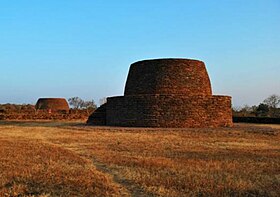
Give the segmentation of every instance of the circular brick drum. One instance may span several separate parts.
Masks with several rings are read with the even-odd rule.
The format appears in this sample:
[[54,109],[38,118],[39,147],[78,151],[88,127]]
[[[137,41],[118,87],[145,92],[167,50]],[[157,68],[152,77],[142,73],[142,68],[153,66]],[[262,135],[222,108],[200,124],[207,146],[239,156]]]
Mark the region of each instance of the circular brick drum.
[[202,61],[187,59],[156,59],[154,60],[146,60],[133,63],[130,67],[125,89],[125,95],[153,94],[171,94],[191,96],[198,95],[212,95],[210,80],[204,64]]
[[51,110],[52,112],[59,111],[69,111],[69,106],[67,102],[64,98],[39,98],[35,106],[36,110]]

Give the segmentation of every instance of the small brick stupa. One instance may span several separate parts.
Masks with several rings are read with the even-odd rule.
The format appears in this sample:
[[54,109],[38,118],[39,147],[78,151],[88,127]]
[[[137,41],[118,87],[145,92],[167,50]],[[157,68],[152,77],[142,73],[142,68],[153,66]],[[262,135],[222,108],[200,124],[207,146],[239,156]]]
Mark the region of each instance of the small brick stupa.
[[231,96],[220,96],[212,95],[211,83],[204,63],[202,61],[187,59],[156,59],[154,60],[146,60],[133,63],[130,68],[125,88],[124,96],[112,97],[107,98],[107,103],[95,111],[89,118],[87,124],[98,125],[137,127],[223,127],[232,126]]
[[36,110],[46,111],[51,112],[68,112],[69,110],[69,106],[67,102],[64,98],[39,98],[35,106]]

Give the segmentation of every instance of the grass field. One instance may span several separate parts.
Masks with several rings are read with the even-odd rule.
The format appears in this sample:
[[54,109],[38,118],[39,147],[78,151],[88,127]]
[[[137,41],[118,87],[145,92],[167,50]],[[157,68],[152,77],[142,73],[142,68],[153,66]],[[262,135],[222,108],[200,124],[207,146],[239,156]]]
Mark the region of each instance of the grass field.
[[99,127],[90,127],[78,122],[0,122],[0,196],[151,196],[280,196],[280,125],[262,125],[236,124],[234,128],[206,129],[155,129],[133,128]]

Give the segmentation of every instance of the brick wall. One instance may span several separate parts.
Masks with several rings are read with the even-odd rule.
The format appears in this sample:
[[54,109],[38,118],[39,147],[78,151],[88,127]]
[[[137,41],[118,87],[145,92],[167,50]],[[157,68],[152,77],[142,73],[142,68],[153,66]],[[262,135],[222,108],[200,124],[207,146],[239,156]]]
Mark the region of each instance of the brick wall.
[[158,59],[156,60],[146,60],[134,63],[130,67],[125,89],[124,95],[154,94],[175,94],[192,96],[195,95],[212,95],[210,80],[206,70],[205,65],[202,61],[185,59]]
[[106,115],[107,125],[146,127],[211,127],[232,126],[231,97],[225,96],[196,96],[190,97],[174,95],[133,95],[135,96],[114,97],[108,98],[107,103]]
[[7,112],[1,113],[0,111],[0,120],[86,120],[88,117],[92,112],[92,110],[72,110],[72,109],[67,112],[63,111],[57,112],[48,113],[50,112],[47,110],[39,110],[35,112],[35,111],[29,112],[31,111],[24,111],[24,110],[17,112]]

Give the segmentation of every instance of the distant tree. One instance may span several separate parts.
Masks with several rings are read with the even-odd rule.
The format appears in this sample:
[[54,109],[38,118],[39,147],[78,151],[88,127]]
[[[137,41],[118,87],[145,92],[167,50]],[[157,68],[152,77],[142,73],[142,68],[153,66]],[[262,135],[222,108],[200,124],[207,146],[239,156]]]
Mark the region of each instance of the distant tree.
[[249,105],[245,104],[241,109],[242,110],[239,110],[245,114],[249,114],[251,111],[251,107]]
[[72,108],[77,109],[81,109],[83,105],[84,102],[81,98],[77,97],[72,97],[68,99],[69,104]]
[[99,98],[99,102],[100,106],[106,103],[107,103],[107,99],[108,98],[104,97],[100,99]]
[[82,99],[78,97],[71,97],[73,98],[69,98],[68,101],[70,106],[75,109],[87,109],[88,111],[91,110],[95,110],[97,107],[94,100],[86,101],[85,101]]
[[245,105],[242,107],[238,106],[240,107],[234,107],[232,108],[233,112],[233,115],[236,116],[248,117],[249,116],[254,116],[255,112],[254,114],[255,108],[257,106],[254,106],[252,107],[246,104],[247,105]]
[[256,116],[256,114],[258,106],[254,105],[251,107],[251,114],[255,116]]
[[279,96],[275,94],[274,94],[270,96],[263,101],[263,103],[267,105],[272,108],[277,108],[280,103],[280,96]]
[[90,100],[92,101],[84,101],[82,107],[84,109],[86,109],[88,115],[94,111],[97,107],[97,106],[94,101],[95,100]]
[[256,110],[256,116],[261,117],[259,116],[263,117],[268,116],[269,112],[269,106],[263,103],[259,104],[259,105]]
[[279,96],[275,94],[274,94],[270,96],[263,101],[263,104],[264,102],[267,106],[268,104],[269,109],[269,113],[270,117],[278,117],[280,116],[278,107],[280,103],[280,96]]
[[236,113],[240,111],[241,107],[239,106],[233,106],[232,109],[232,111]]
[[233,116],[239,116],[239,112],[240,108],[239,106],[232,106],[232,112]]
[[251,107],[252,112],[254,113],[256,110],[258,106],[254,105]]
[[95,110],[97,107],[94,101],[95,100],[90,100],[92,101],[83,101],[81,108],[86,109],[91,109]]

